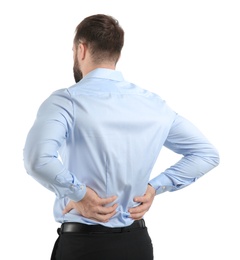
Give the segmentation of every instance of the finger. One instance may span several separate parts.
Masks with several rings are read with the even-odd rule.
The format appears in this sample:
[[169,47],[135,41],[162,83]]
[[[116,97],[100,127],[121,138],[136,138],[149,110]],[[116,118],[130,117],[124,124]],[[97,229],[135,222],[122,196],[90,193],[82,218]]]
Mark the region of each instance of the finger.
[[70,203],[67,204],[67,205],[64,209],[62,213],[65,214],[66,214],[72,210],[73,208],[71,201]]
[[133,220],[137,220],[142,219],[145,213],[143,214],[130,215],[130,216]]
[[116,213],[116,211],[111,212],[113,213],[106,214],[102,215],[104,214],[97,214],[96,219],[97,217],[98,221],[104,222],[108,222]]
[[113,211],[113,212],[106,214],[99,213],[95,213],[93,217],[91,217],[91,219],[96,220],[100,222],[108,222],[112,216],[113,217],[116,213],[116,210]]
[[105,198],[100,198],[99,201],[100,206],[101,205],[105,205],[109,204],[113,202],[117,199],[117,196],[111,196],[113,197]]
[[119,204],[115,204],[112,206],[107,207],[101,206],[100,205],[97,209],[97,214],[99,214],[106,215],[111,214],[116,211],[116,209],[118,205]]
[[132,214],[134,214],[144,212],[148,210],[149,206],[149,205],[145,203],[143,204],[142,204],[136,207],[128,209],[130,210],[128,211]]
[[140,197],[135,197],[134,200],[135,202],[144,203],[148,202],[150,199],[150,198],[145,195]]
[[147,211],[145,211],[143,212],[134,214],[130,214],[130,217],[134,220],[138,220],[143,218],[143,217]]

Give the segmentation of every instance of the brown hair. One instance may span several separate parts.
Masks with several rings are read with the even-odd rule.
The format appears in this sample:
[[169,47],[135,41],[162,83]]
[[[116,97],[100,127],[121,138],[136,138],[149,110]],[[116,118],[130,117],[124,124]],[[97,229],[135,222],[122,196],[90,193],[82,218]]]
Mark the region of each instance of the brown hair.
[[77,45],[81,42],[87,45],[89,49],[94,62],[100,62],[104,60],[109,60],[117,62],[119,58],[124,42],[124,32],[119,23],[116,19],[111,16],[106,15],[102,14],[97,14],[85,18],[76,28],[76,32],[74,39],[74,44]]

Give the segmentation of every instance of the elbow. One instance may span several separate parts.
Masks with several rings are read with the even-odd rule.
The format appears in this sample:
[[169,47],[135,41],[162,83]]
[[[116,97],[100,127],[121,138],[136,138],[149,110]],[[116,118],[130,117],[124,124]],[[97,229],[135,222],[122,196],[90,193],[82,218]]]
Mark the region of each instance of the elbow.
[[218,150],[214,148],[212,153],[211,160],[213,166],[215,167],[219,165],[220,161],[220,156],[218,151],[216,151]]
[[26,172],[28,174],[31,176],[36,175],[34,174],[36,171],[37,166],[36,168],[36,166],[37,164],[35,159],[29,154],[25,152],[24,151],[23,161]]
[[220,156],[218,151],[214,147],[206,153],[202,158],[209,166],[211,169],[217,167],[219,165],[220,161]]
[[35,152],[26,150],[24,150],[23,157],[24,166],[27,173],[28,174],[33,177],[37,177],[38,173],[39,174],[41,167],[44,163],[43,164],[43,159],[41,159],[41,156]]
[[31,159],[29,154],[30,154],[25,147],[23,150],[23,161],[24,167],[26,171],[27,174],[31,175],[32,170]]

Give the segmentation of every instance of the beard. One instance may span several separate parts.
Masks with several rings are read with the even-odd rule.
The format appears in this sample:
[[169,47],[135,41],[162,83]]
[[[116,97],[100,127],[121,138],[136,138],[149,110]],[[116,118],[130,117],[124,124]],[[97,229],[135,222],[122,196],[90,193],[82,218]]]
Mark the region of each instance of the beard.
[[82,71],[80,69],[79,63],[77,57],[75,57],[74,62],[73,72],[75,81],[77,83],[82,79],[83,75],[82,76]]

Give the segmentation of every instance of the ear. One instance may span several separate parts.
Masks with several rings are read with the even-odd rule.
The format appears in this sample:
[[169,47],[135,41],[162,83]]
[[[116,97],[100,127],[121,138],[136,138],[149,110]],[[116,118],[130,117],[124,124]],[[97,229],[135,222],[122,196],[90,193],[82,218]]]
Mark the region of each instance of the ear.
[[81,43],[78,45],[79,51],[78,52],[79,58],[80,60],[84,60],[86,56],[87,46],[85,44]]

